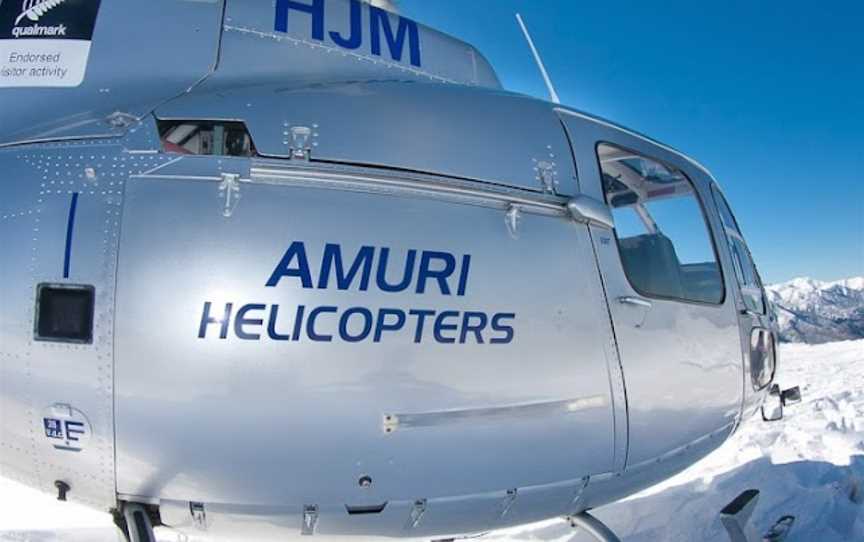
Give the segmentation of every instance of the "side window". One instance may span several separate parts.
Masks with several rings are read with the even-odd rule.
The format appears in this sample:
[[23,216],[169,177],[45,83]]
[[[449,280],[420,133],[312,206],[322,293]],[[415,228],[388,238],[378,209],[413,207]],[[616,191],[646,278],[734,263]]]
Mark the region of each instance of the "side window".
[[211,121],[191,120],[187,121],[169,120],[158,120],[158,126],[163,150],[170,153],[192,155],[209,155],[247,157],[256,156],[257,152],[251,137],[245,124],[237,121]]
[[678,299],[687,301],[720,304],[724,298],[723,282],[714,247],[697,194],[690,180],[680,170],[634,152],[601,142],[597,148],[606,200],[612,209],[618,246],[623,266],[628,279],[633,288],[644,296]]
[[761,281],[752,258],[737,223],[725,198],[716,186],[712,184],[712,193],[719,211],[730,250],[736,277],[740,287],[745,305],[749,310],[765,315],[766,310]]

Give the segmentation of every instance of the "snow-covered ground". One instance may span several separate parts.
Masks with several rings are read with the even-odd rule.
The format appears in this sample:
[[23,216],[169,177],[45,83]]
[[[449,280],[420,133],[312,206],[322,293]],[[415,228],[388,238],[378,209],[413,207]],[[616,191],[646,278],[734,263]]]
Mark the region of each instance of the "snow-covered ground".
[[[815,345],[789,344],[781,345],[779,379],[781,386],[801,385],[803,402],[786,410],[785,420],[768,424],[754,418],[717,451],[683,473],[628,500],[594,511],[605,521],[627,542],[667,541],[727,541],[717,516],[720,509],[746,488],[759,488],[762,495],[751,522],[764,531],[785,513],[798,517],[788,542],[846,542],[864,539],[864,340]],[[115,542],[109,516],[57,500],[0,478],[0,541],[35,541]],[[574,531],[557,520],[500,532],[482,539],[491,541],[522,540],[589,541],[589,536]],[[177,541],[170,532],[162,532],[159,540]]]
[[[797,517],[789,542],[839,542],[864,541],[864,340],[815,345],[784,344],[780,346],[778,381],[782,387],[801,386],[803,403],[786,408],[783,421],[768,423],[753,418],[718,450],[679,475],[626,500],[594,511],[626,542],[671,541],[729,541],[718,518],[719,511],[743,490],[754,487],[762,492],[751,523],[765,531],[784,514],[791,514]],[[576,536],[557,521],[506,531],[492,538],[496,542],[504,540],[551,540],[579,542],[592,540],[586,536]]]

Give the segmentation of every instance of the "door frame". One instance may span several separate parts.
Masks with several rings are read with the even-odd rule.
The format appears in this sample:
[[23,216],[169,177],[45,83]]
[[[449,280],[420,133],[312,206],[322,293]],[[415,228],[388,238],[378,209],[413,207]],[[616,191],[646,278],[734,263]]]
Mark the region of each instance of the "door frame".
[[[723,300],[720,304],[712,305],[695,302],[691,304],[715,307],[719,310],[730,310],[729,303],[734,304],[734,309],[738,314],[741,295],[732,268],[732,262],[728,250],[720,248],[726,244],[725,232],[709,186],[715,181],[710,173],[698,162],[671,148],[625,128],[576,112],[562,108],[556,108],[569,134],[580,179],[580,188],[583,193],[605,203],[597,155],[597,145],[604,142],[632,150],[654,160],[672,165],[686,174],[692,185],[703,214],[718,265],[724,290]],[[616,335],[616,345],[626,387],[633,384],[627,378],[627,364],[621,351],[622,344],[612,316],[615,299],[607,280],[608,269],[604,272],[602,259],[599,255],[603,246],[616,242],[592,225],[592,239],[594,243],[605,294],[607,298],[613,331]],[[740,383],[738,407],[734,420],[713,433],[732,432],[740,424],[748,375],[744,348],[749,342],[749,333],[745,345],[739,322],[740,348]],[[636,405],[629,404],[628,409],[628,425],[632,428],[633,421],[632,414]],[[631,454],[628,448],[627,469],[653,460],[633,464]],[[631,290],[636,291],[625,274],[625,280]],[[620,273],[625,273],[619,257]],[[684,300],[671,300],[686,304],[692,303]],[[657,301],[665,301],[660,298],[650,298]],[[708,435],[697,437],[694,442]]]

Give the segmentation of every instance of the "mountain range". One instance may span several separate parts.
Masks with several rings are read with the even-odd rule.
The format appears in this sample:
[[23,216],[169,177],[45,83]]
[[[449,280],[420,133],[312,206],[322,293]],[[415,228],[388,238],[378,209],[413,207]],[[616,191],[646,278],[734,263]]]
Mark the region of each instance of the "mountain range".
[[797,278],[787,282],[766,286],[766,290],[769,301],[774,305],[779,324],[781,341],[815,344],[864,338],[864,276],[831,282],[826,282],[805,278]]

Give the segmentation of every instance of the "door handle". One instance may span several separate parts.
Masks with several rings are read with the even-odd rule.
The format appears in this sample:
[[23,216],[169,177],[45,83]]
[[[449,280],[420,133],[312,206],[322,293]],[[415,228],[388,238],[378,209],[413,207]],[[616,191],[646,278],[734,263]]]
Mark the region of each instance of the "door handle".
[[618,302],[622,304],[630,305],[635,306],[646,308],[652,308],[652,303],[648,300],[637,297],[631,296],[622,296],[617,298]]
[[587,223],[596,224],[608,229],[614,229],[614,222],[612,214],[608,206],[604,203],[591,197],[582,195],[574,196],[566,205],[572,217],[576,220]]

